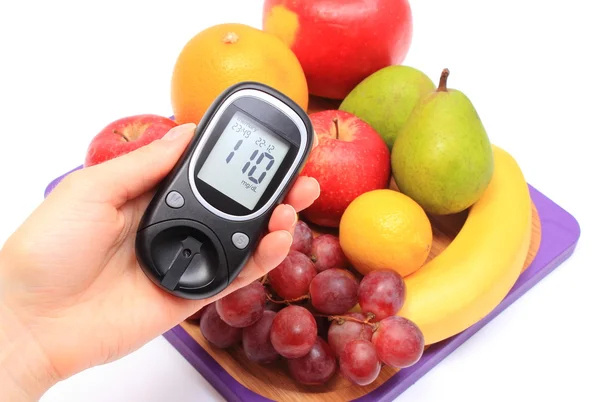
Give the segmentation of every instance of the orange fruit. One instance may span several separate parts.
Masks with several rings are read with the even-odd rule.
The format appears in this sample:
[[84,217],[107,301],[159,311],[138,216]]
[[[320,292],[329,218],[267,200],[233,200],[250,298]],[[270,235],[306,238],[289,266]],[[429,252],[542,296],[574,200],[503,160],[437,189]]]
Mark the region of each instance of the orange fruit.
[[342,216],[339,228],[339,237],[341,248],[351,264],[363,275],[375,270],[394,270],[403,277],[407,276],[416,271],[425,263],[432,245],[433,238],[432,227],[429,219],[422,207],[409,197],[397,191],[386,189],[382,189],[363,193],[352,201]]
[[276,36],[244,24],[229,23],[212,26],[202,31],[192,38],[184,47],[177,58],[172,75],[171,86],[171,101],[176,122],[180,124],[191,122],[197,124],[213,101],[226,89],[230,86],[243,81],[255,81],[271,86],[289,97],[305,110],[308,106],[308,91],[306,78],[296,55]]

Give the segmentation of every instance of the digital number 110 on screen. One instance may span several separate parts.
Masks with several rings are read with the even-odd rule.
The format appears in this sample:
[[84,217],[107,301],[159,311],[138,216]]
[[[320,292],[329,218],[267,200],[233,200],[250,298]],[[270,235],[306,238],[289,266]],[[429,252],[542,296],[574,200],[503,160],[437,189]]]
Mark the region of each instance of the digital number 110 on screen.
[[247,160],[242,167],[241,172],[247,175],[247,179],[251,182],[257,185],[262,183],[268,173],[272,168],[275,163],[275,157],[273,156],[276,146],[266,141],[273,139],[272,135],[268,133],[242,118],[236,115],[230,124],[230,130],[237,133],[242,137],[235,144],[233,148],[226,157],[225,161],[228,165],[236,155],[242,145],[255,147]]

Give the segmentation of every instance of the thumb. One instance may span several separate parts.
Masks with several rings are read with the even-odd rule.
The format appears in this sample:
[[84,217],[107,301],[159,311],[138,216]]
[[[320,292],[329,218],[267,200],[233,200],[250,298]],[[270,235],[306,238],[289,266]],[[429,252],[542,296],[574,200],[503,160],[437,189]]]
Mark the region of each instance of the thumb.
[[108,161],[84,169],[80,172],[85,175],[85,181],[95,188],[92,195],[99,201],[108,202],[118,208],[128,201],[136,198],[154,188],[170,171],[175,165],[189,143],[194,134],[195,124],[187,123],[173,128],[160,139],[154,141],[136,150]]

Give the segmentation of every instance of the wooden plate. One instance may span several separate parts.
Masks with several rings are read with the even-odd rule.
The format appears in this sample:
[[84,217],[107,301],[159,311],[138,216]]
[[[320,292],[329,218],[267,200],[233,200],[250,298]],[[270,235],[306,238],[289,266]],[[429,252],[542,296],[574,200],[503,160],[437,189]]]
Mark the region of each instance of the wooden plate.
[[[286,402],[300,401],[329,402],[341,402],[356,399],[371,392],[392,377],[398,371],[389,367],[384,367],[376,381],[369,385],[363,387],[354,385],[337,373],[325,386],[302,386],[291,379],[284,362],[280,362],[269,365],[261,365],[250,362],[245,356],[240,346],[227,350],[222,350],[212,347],[201,335],[197,321],[188,321],[181,324],[182,328],[205,350],[212,356],[214,360],[238,382],[254,392],[275,401]],[[466,218],[466,213],[442,217],[430,217],[432,222],[434,237],[431,251],[428,260],[434,258],[446,248],[462,227]],[[533,215],[532,235],[528,255],[522,271],[527,269],[534,259],[539,249],[541,241],[541,225],[536,206],[532,203]],[[309,107],[309,113],[330,109],[337,109],[340,102],[312,97]],[[312,227],[315,233],[332,233],[336,235],[335,230]],[[397,190],[394,183],[390,180],[390,188]]]
[[[240,346],[227,350],[222,350],[212,347],[201,335],[197,321],[188,321],[181,324],[182,328],[187,332],[236,380],[245,387],[274,401],[287,402],[301,401],[328,402],[339,402],[353,400],[370,392],[382,384],[398,371],[386,366],[382,370],[377,380],[370,385],[362,387],[354,385],[338,374],[324,386],[308,387],[297,384],[289,375],[285,364],[281,362],[269,365],[261,365],[250,362],[245,356]],[[434,239],[429,259],[433,258],[444,250],[461,228],[465,218],[465,213],[441,218],[435,218],[432,222],[434,229]],[[533,213],[532,238],[524,270],[531,264],[539,248],[541,240],[541,228],[537,210],[533,205]]]

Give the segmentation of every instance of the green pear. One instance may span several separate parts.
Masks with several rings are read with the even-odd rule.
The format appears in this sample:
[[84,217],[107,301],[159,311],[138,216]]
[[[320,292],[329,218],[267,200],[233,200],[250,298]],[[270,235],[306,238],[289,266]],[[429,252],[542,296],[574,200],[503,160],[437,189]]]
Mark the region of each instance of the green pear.
[[340,110],[353,114],[368,123],[382,138],[391,150],[397,135],[405,123],[416,103],[421,97],[435,89],[435,84],[426,74],[412,67],[400,65],[392,65],[381,69],[372,74],[359,83],[345,98],[339,106]]
[[488,135],[474,106],[468,97],[458,89],[447,89],[448,69],[443,69],[438,88],[421,99],[415,107],[406,123],[396,139],[391,154],[392,173],[399,190],[420,204],[426,212],[436,215],[444,215],[456,213],[466,210],[480,198],[490,182],[493,174],[493,151]]

